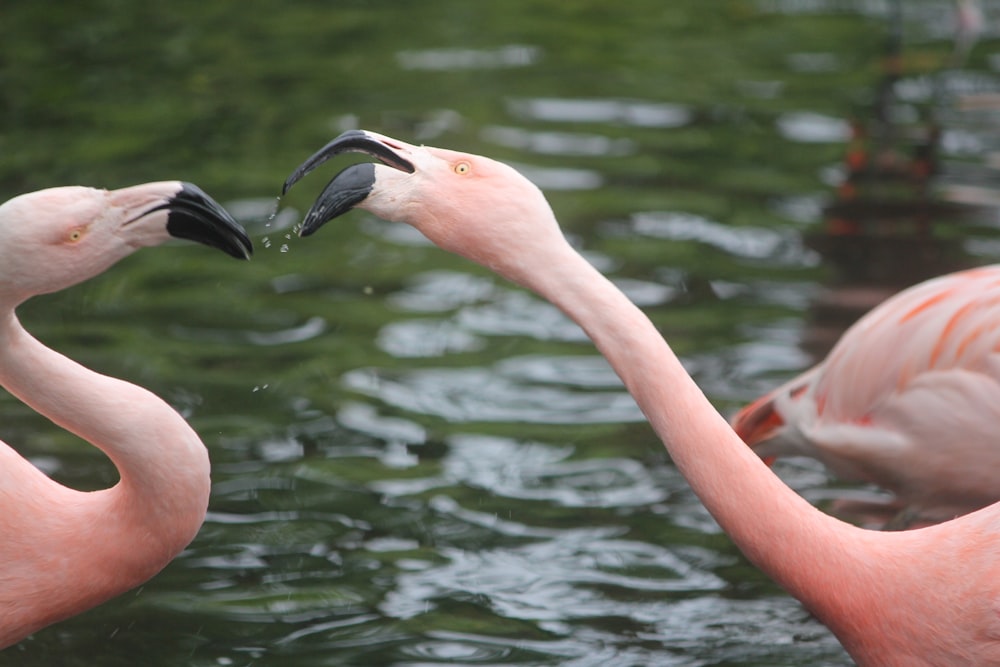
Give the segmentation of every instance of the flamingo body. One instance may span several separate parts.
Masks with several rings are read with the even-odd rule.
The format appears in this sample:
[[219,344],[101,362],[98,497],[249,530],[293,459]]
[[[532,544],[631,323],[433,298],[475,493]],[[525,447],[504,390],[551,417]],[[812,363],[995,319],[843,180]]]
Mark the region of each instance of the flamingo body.
[[142,246],[156,245],[173,236],[197,240],[239,257],[249,257],[252,247],[244,231],[219,205],[192,184],[160,182],[111,191],[79,187],[55,188],[22,195],[0,205],[0,385],[40,413],[106,452],[118,469],[121,480],[112,488],[82,493],[53,481],[5,443],[0,442],[0,649],[16,642],[43,627],[94,606],[151,578],[193,539],[205,516],[210,486],[208,453],[198,436],[175,410],[150,392],[132,384],[91,371],[38,342],[20,325],[14,308],[34,295],[60,290],[98,274]]
[[890,533],[865,530],[820,512],[779,480],[745,444],[707,400],[650,321],[621,292],[568,244],[540,190],[510,167],[484,157],[406,143],[371,132],[349,131],[328,144],[292,173],[285,185],[285,190],[325,160],[347,151],[367,152],[383,163],[349,166],[327,185],[305,218],[300,234],[309,236],[329,220],[357,206],[383,218],[412,225],[440,247],[472,259],[551,301],[582,327],[621,378],[699,498],[746,556],[798,599],[828,626],[860,665],[886,667],[966,667],[970,665],[1000,665],[1000,508],[996,504],[953,520],[917,530]]
[[817,458],[842,478],[871,482],[891,491],[913,516],[932,521],[944,520],[1000,501],[1000,266],[987,266],[932,279],[897,294],[864,316],[843,335],[824,361],[741,410],[732,420],[736,432],[762,457],[801,455]]

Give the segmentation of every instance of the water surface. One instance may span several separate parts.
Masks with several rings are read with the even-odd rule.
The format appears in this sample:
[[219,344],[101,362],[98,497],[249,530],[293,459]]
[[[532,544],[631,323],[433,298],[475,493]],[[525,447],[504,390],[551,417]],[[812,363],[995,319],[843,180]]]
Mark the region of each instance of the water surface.
[[[137,254],[94,281],[24,305],[22,319],[43,341],[98,370],[143,384],[188,416],[212,453],[214,485],[208,521],[190,548],[142,588],[47,630],[0,654],[1,665],[313,666],[318,665],[849,665],[849,660],[825,628],[744,559],[695,498],[611,370],[576,327],[550,305],[431,245],[411,230],[354,213],[301,242],[291,228],[324,181],[319,173],[299,186],[270,220],[280,183],[295,165],[341,130],[362,126],[408,140],[482,153],[510,162],[543,187],[572,242],[650,315],[715,405],[725,414],[811,363],[855,316],[903,284],[959,266],[990,262],[999,254],[987,158],[995,112],[978,95],[995,91],[999,63],[988,31],[962,62],[951,62],[950,2],[906,2],[901,71],[884,70],[893,3],[787,0],[543,3],[274,2],[147,4],[97,0],[69,5],[8,2],[0,12],[0,195],[77,182],[111,187],[172,177],[194,181],[225,202],[252,231],[258,254],[248,266],[183,243]],[[116,473],[101,455],[2,394],[0,436],[59,480],[83,489],[111,485]],[[793,487],[820,505],[853,490],[806,462],[786,462],[776,469]],[[932,123],[940,127],[933,182],[907,176]],[[879,169],[850,175],[844,155],[863,148]]]

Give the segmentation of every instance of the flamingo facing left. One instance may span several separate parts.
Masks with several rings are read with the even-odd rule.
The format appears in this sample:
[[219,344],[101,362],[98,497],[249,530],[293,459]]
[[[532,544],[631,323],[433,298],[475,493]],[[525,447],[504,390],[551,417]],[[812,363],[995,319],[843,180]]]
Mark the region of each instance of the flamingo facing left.
[[110,489],[82,493],[54,482],[13,449],[0,441],[0,648],[9,646],[39,629],[94,606],[151,578],[192,541],[205,518],[210,486],[208,453],[198,436],[177,412],[154,394],[138,386],[93,372],[41,344],[20,325],[14,309],[32,296],[58,291],[97,275],[141,247],[159,244],[174,236],[213,246],[237,258],[249,258],[253,247],[243,228],[216,202],[194,185],[170,180],[110,191],[75,186],[49,189],[21,195],[0,205],[0,385],[36,411],[104,451],[116,466],[121,480]]
[[285,190],[325,161],[347,151],[371,154],[383,164],[360,163],[346,168],[329,183],[307,214],[300,233],[307,236],[351,208],[362,208],[385,219],[412,225],[438,246],[479,263],[548,299],[582,327],[618,374],[696,494],[747,557],[798,599],[831,629],[858,664],[864,667],[964,667],[1000,664],[1000,503],[940,524],[910,531],[878,532],[847,524],[816,509],[782,482],[749,449],[704,396],[650,320],[567,242],[540,190],[511,167],[485,157],[408,143],[368,131],[350,131],[328,143],[290,175]]

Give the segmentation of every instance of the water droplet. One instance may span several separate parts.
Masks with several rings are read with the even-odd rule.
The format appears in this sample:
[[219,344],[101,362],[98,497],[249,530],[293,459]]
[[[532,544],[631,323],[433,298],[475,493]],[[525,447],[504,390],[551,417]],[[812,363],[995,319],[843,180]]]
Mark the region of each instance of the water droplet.
[[267,218],[265,224],[265,228],[270,228],[273,221],[276,217],[280,207],[281,197],[280,195],[275,198],[275,201],[270,213]]

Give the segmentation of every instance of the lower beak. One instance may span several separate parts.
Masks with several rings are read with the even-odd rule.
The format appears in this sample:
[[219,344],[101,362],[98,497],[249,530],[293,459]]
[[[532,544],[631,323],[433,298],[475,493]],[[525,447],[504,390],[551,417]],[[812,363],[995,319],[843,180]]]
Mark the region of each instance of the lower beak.
[[[371,162],[349,166],[332,179],[317,199],[306,216],[299,232],[300,236],[307,236],[315,232],[320,226],[349,210],[362,201],[370,194],[375,182],[375,169]],[[393,145],[392,141],[373,133],[359,130],[345,132],[320,149],[294,170],[285,182],[283,189],[283,195],[298,181],[317,167],[332,158],[343,153],[356,152],[370,155],[386,165],[408,173],[414,173],[415,168],[412,162],[401,155],[403,147]]]

